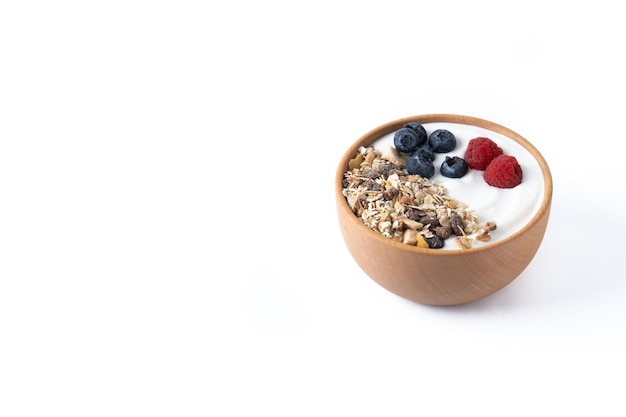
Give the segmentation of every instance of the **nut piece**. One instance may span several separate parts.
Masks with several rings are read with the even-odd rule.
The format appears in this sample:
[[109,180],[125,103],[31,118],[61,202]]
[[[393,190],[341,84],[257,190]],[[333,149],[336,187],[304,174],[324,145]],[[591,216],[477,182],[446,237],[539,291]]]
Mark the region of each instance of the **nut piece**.
[[417,243],[417,237],[418,233],[416,230],[412,229],[406,229],[404,232],[402,241],[404,244],[411,245],[416,245]]
[[393,147],[389,147],[386,151],[381,154],[381,158],[390,162],[395,165],[400,166],[406,166],[406,158],[402,155],[400,153],[397,149]]
[[477,231],[476,240],[483,242],[487,242],[491,239],[490,232],[496,229],[496,224],[491,221],[487,221],[484,226]]
[[362,153],[359,153],[357,156],[349,161],[348,166],[349,170],[351,170],[359,168],[364,160],[364,157]]
[[495,222],[491,221],[487,221],[489,222],[486,222],[483,228],[487,231],[489,232],[495,230],[496,230],[497,226]]

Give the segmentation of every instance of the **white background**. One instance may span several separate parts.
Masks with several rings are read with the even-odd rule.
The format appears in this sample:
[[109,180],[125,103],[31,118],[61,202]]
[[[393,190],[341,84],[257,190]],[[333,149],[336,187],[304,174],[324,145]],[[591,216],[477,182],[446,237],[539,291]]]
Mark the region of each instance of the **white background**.
[[[624,28],[619,2],[410,2],[214,2],[130,1],[9,1],[0,3],[0,416],[348,416],[571,415],[624,416],[626,286],[623,269],[624,213]],[[508,287],[480,302],[438,309],[405,301],[378,286],[357,267],[345,247],[336,221],[333,182],[339,158],[354,140],[379,124],[402,117],[428,113],[461,113],[497,122],[527,137],[546,158],[554,178],[553,212],[544,242],[532,264]]]

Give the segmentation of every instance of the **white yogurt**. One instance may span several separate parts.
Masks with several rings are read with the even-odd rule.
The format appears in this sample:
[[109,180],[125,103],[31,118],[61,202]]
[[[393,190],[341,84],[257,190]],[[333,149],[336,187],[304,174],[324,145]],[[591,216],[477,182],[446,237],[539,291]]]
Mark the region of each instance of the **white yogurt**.
[[[477,214],[480,222],[491,221],[496,223],[497,229],[491,232],[491,241],[484,243],[475,240],[473,248],[493,243],[517,232],[534,217],[541,205],[545,186],[540,166],[531,154],[522,146],[504,135],[479,127],[461,124],[440,122],[423,124],[428,135],[436,129],[447,129],[455,135],[457,144],[454,150],[445,154],[434,154],[435,175],[429,180],[439,182],[447,188],[450,197],[465,204]],[[484,171],[470,169],[463,178],[448,178],[441,175],[439,169],[446,156],[463,156],[470,140],[479,136],[488,137],[500,146],[505,154],[513,156],[517,159],[522,169],[523,177],[521,184],[509,189],[502,189],[488,185],[483,178]],[[394,131],[374,142],[373,146],[377,149],[384,151],[393,145]],[[450,240],[443,249],[451,250],[458,249]]]

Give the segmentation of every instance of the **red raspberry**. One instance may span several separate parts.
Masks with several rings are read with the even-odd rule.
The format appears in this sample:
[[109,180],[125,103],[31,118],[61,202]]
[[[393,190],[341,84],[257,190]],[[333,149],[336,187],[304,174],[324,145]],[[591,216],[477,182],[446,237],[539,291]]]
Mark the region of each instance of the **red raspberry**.
[[503,154],[503,150],[494,142],[490,139],[485,137],[477,137],[470,140],[465,153],[464,158],[467,163],[469,168],[479,170],[485,170],[491,161],[496,157]]
[[489,185],[500,188],[512,188],[518,185],[522,182],[522,169],[515,157],[503,154],[498,156],[490,162],[485,171],[483,176],[485,180]]

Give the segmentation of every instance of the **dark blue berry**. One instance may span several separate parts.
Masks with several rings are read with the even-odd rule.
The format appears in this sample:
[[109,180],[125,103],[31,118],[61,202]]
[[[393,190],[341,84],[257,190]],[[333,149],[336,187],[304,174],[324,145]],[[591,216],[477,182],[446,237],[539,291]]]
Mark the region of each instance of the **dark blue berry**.
[[456,139],[453,133],[445,129],[437,129],[431,133],[428,139],[429,144],[433,152],[438,153],[446,153],[452,151],[456,146]]
[[397,150],[402,153],[411,153],[415,151],[418,147],[419,140],[418,135],[413,129],[407,127],[403,127],[395,132],[394,137],[394,145]]
[[435,156],[434,154],[428,145],[419,148],[411,155],[414,156],[418,156],[427,159],[434,162]]
[[446,156],[440,168],[440,173],[444,176],[450,178],[460,178],[464,176],[468,171],[468,167],[467,163],[463,158],[456,156]]
[[407,159],[406,168],[407,172],[411,175],[419,175],[425,178],[431,178],[435,173],[435,168],[432,160],[422,157],[418,155],[413,155]]
[[405,127],[410,128],[416,132],[418,137],[418,147],[420,147],[427,143],[428,137],[427,133],[423,125],[419,124],[415,122],[410,122],[405,125]]

